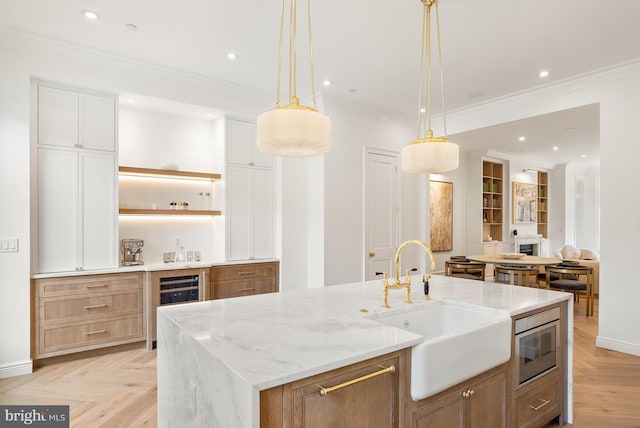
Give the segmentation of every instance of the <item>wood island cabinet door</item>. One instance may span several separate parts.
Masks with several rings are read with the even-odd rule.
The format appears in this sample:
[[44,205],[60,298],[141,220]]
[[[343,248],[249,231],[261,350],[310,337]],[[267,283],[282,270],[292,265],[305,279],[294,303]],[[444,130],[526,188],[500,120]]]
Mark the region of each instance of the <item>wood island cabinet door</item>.
[[[400,427],[401,354],[392,354],[380,359],[356,364],[288,384],[261,393],[261,428],[281,427],[318,428],[356,427],[381,428]],[[364,377],[368,378],[331,391],[324,396],[320,394],[320,387],[331,388]],[[386,372],[370,377],[366,377],[392,366],[396,370],[392,373]]]

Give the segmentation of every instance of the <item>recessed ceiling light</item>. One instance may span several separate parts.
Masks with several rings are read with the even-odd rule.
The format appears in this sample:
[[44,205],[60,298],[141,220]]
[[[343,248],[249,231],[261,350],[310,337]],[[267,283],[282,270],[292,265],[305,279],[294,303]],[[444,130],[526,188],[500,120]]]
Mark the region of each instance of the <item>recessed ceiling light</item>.
[[521,136],[517,139],[521,142],[522,142],[526,140],[526,137],[525,136]]
[[581,157],[581,158],[585,158],[588,156],[586,154],[582,154]]
[[549,75],[549,71],[547,70],[543,70],[539,72],[539,77],[544,78],[548,77]]
[[555,151],[559,150],[559,147],[558,146],[554,146],[553,149]]
[[208,113],[207,116],[208,118],[212,118],[213,116],[213,114],[212,113]]
[[425,113],[426,112],[426,108],[421,108],[420,111],[421,113]]
[[134,31],[137,30],[137,26],[133,24],[126,24],[125,27],[130,30]]
[[227,57],[229,60],[233,60],[237,59],[237,54],[233,52],[229,52],[227,55]]
[[326,87],[330,86],[332,82],[329,80],[324,80],[323,83],[324,86]]
[[130,104],[134,103],[134,100],[131,98],[129,98],[128,101]]
[[89,10],[81,10],[82,14],[84,15],[86,19],[91,20],[96,20],[100,17],[99,14],[93,11]]

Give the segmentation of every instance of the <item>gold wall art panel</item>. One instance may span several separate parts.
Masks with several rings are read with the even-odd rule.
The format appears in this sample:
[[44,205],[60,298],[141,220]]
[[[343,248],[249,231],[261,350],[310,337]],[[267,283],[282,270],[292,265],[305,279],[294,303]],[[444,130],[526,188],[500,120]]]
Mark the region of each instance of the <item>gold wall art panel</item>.
[[435,181],[430,181],[430,247],[433,252],[453,251],[453,183],[449,182]]

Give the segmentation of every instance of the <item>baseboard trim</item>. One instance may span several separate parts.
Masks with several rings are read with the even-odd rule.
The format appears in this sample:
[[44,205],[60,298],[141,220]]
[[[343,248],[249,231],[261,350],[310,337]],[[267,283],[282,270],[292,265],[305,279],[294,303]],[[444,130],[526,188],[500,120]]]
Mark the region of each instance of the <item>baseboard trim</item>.
[[607,338],[600,336],[596,336],[596,346],[602,348],[638,356],[640,356],[640,345],[628,342]]
[[27,361],[17,362],[6,364],[0,366],[0,378],[6,378],[28,374],[31,374],[33,371],[33,364],[32,360],[25,360]]

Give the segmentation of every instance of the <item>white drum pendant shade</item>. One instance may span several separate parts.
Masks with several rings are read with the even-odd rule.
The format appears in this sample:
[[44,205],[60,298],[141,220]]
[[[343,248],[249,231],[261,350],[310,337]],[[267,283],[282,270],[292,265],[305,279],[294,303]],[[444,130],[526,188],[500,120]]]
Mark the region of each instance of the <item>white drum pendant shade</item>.
[[263,113],[258,116],[256,129],[257,137],[257,148],[261,151],[277,155],[291,157],[302,157],[319,155],[329,152],[331,145],[331,123],[329,118],[323,114],[311,109],[295,108],[278,108]]
[[448,142],[421,142],[407,145],[401,149],[401,167],[404,172],[413,173],[443,173],[455,170],[459,167],[459,148],[457,144]]

